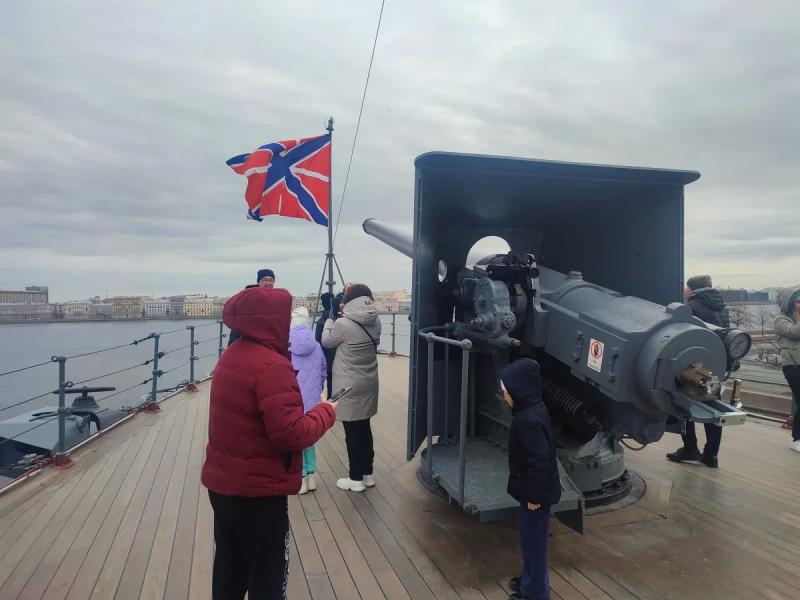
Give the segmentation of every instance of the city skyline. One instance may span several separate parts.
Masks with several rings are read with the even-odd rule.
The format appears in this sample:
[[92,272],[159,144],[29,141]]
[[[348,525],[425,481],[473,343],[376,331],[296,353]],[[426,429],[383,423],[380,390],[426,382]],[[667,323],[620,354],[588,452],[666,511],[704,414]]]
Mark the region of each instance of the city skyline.
[[[182,294],[156,298],[147,295],[95,296],[84,299],[63,301],[54,301],[50,296],[48,286],[27,286],[22,290],[0,290],[0,322],[15,322],[97,320],[212,318],[221,318],[224,306],[229,297],[204,294]],[[411,302],[407,289],[390,291],[373,291],[374,302],[380,312],[410,312]],[[293,295],[292,308],[305,307],[311,312],[321,308],[317,292]]]

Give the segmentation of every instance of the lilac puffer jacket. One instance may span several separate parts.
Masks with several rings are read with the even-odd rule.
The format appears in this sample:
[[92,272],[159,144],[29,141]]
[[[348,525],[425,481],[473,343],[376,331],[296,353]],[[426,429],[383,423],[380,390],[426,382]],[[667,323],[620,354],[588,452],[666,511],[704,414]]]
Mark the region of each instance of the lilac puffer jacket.
[[320,403],[320,395],[327,377],[327,367],[325,357],[321,347],[316,341],[313,333],[305,324],[290,328],[289,338],[292,366],[298,371],[297,377],[306,413]]

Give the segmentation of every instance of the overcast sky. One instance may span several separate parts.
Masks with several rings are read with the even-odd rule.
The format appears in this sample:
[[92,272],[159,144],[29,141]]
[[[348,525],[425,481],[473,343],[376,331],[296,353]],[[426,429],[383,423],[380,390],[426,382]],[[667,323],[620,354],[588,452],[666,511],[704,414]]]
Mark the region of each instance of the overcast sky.
[[[245,220],[244,179],[225,166],[225,160],[267,142],[320,134],[329,115],[335,118],[333,166],[334,199],[339,202],[380,6],[380,1],[302,2],[27,1],[4,4],[0,32],[0,289],[47,284],[55,301],[108,294],[232,293],[254,280],[258,267],[274,267],[280,283],[296,294],[317,290],[326,242],[325,229],[309,222],[271,217],[260,223]],[[337,252],[345,277],[383,289],[410,287],[410,261],[363,234],[359,225],[367,216],[410,226],[413,201],[413,159],[425,151],[438,150],[698,170],[703,178],[686,188],[686,272],[711,272],[717,285],[756,287],[800,282],[800,151],[800,3],[793,0],[763,4],[748,2],[433,2],[388,0],[342,217]]]

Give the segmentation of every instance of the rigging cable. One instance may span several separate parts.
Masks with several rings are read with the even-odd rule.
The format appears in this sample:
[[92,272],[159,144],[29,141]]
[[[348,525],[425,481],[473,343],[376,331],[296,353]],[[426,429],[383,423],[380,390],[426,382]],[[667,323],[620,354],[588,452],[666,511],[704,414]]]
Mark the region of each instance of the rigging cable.
[[335,243],[337,235],[348,183],[362,115],[373,63],[377,43],[380,29],[385,2],[385,0],[382,0],[380,12],[378,21],[371,55],[362,98],[350,156],[346,173],[345,181],[339,206],[333,240]]

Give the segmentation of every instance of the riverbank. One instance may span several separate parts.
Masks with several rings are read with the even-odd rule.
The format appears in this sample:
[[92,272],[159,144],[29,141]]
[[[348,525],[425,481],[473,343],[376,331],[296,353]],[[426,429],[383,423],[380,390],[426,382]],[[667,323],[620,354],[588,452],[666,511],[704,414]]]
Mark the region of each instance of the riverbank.
[[210,321],[214,320],[219,321],[218,317],[187,316],[183,317],[171,316],[173,317],[155,318],[150,317],[144,318],[126,318],[122,319],[108,318],[63,319],[39,319],[17,320],[0,320],[0,325],[31,325],[42,324],[65,323],[85,323],[96,322],[100,323],[121,322],[132,323],[152,321],[162,322],[179,321]]

